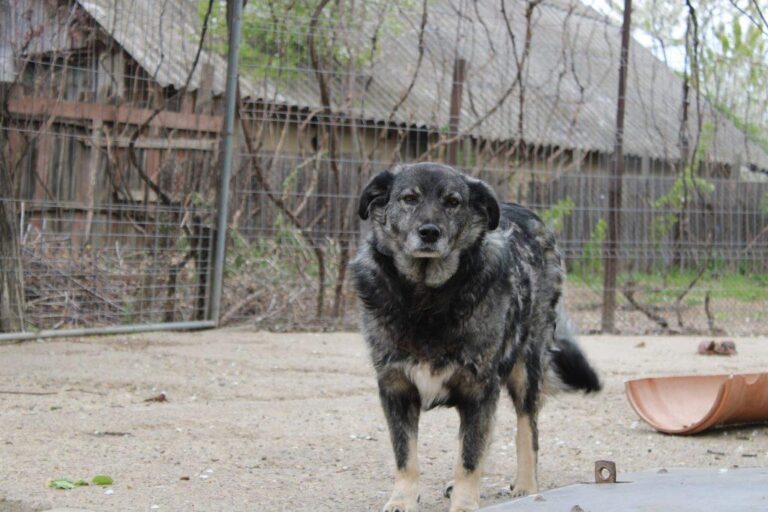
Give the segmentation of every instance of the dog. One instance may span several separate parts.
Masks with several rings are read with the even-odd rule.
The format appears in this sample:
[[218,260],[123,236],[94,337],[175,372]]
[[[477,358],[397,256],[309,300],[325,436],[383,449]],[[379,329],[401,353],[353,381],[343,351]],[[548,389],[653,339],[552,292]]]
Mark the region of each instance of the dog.
[[538,413],[545,393],[560,388],[590,392],[601,390],[601,382],[571,335],[561,299],[564,269],[553,234],[532,211],[513,203],[500,203],[489,184],[438,163],[419,163],[386,170],[373,177],[361,193],[358,213],[362,220],[370,219],[371,228],[351,265],[361,313],[361,325],[376,374],[381,404],[387,421],[396,464],[394,489],[383,512],[412,512],[419,508],[417,434],[420,413],[439,406],[456,407],[460,417],[460,455],[452,484],[450,512],[472,511],[479,509],[481,465],[489,443],[501,387],[507,388],[517,414],[516,446],[518,470],[512,489],[515,497],[537,492]]

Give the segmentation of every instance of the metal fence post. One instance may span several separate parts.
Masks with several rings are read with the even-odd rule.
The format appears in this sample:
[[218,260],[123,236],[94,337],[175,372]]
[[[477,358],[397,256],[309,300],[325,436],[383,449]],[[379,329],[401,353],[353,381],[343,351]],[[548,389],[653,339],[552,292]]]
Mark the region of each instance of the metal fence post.
[[622,181],[624,172],[624,159],[623,148],[627,74],[629,53],[632,0],[624,0],[623,22],[621,32],[621,58],[619,72],[614,158],[609,180],[609,206],[607,224],[607,237],[604,243],[604,270],[602,316],[601,322],[603,333],[616,333],[615,320],[617,281],[619,262],[619,256],[618,252],[621,230]]
[[233,142],[238,74],[238,61],[240,37],[240,28],[243,0],[229,0],[231,11],[228,51],[228,57],[226,87],[226,108],[224,126],[223,151],[223,165],[219,183],[218,199],[217,203],[218,213],[216,236],[214,268],[210,314],[210,318],[218,325],[220,314],[227,228],[229,189],[234,146]]

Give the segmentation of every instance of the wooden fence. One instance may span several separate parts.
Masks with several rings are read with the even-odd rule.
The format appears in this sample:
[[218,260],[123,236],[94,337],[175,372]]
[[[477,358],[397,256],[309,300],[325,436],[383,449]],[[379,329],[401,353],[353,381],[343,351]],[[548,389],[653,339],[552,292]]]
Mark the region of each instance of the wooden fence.
[[[640,174],[631,173],[624,176],[622,185],[621,258],[626,268],[647,271],[674,265],[684,268],[694,267],[707,258],[731,271],[768,272],[768,183],[742,181],[717,178],[697,180],[699,191],[691,181],[684,185],[676,175]],[[338,160],[340,186],[336,185],[328,160],[312,161],[293,156],[259,154],[254,157],[266,177],[268,190],[253,174],[250,159],[244,157],[238,181],[233,187],[239,229],[249,237],[274,237],[286,224],[278,222],[281,213],[269,196],[277,197],[292,208],[305,201],[299,216],[319,244],[326,240],[357,240],[360,227],[355,215],[358,192],[372,173],[385,168],[386,164],[374,163],[366,166],[352,158]],[[540,171],[525,174],[525,182],[509,186],[507,179],[496,170],[480,174],[495,183],[498,191],[507,190],[505,200],[520,202],[542,213],[555,205],[564,204],[566,212],[558,238],[567,258],[572,261],[600,256],[590,252],[590,247],[602,247],[598,223],[607,216],[609,176],[593,169],[588,172],[554,172]],[[355,219],[342,223],[342,217],[351,213]]]

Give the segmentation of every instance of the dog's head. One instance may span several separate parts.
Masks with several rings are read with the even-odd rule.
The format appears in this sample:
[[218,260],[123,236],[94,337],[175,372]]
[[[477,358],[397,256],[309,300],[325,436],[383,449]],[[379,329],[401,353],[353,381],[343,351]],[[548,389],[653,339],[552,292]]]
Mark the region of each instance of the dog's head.
[[371,218],[377,241],[389,250],[413,258],[444,258],[470,247],[487,231],[495,229],[499,225],[500,205],[491,187],[479,180],[471,178],[448,166],[434,163],[419,163],[381,172],[368,183],[360,198],[359,214],[362,219]]

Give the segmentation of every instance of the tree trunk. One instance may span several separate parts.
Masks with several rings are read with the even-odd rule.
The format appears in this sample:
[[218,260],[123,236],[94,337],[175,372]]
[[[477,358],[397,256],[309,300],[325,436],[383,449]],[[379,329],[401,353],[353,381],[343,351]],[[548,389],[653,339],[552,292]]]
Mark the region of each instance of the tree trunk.
[[609,206],[607,228],[607,237],[604,243],[604,251],[603,302],[601,323],[603,333],[616,333],[615,319],[617,280],[619,265],[619,256],[618,252],[621,230],[620,226],[621,216],[622,180],[624,169],[623,143],[624,133],[625,97],[626,90],[631,18],[631,0],[624,0],[624,15],[622,27],[622,36],[621,57],[619,73],[614,159],[609,186]]
[[332,312],[332,316],[338,318],[343,314],[343,290],[346,277],[346,272],[349,262],[350,243],[346,240],[340,240],[339,244],[338,267],[336,281],[334,291],[334,299]]
[[18,221],[15,204],[12,200],[12,183],[6,157],[2,151],[6,148],[0,147],[0,210],[0,332],[9,332],[22,331],[24,327],[24,289],[21,253],[19,244]]

